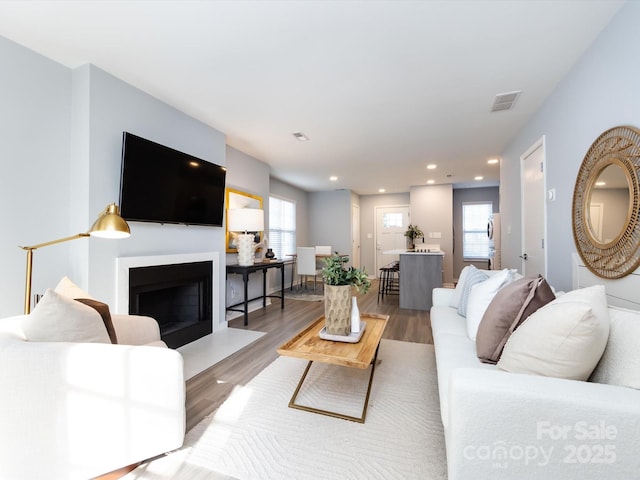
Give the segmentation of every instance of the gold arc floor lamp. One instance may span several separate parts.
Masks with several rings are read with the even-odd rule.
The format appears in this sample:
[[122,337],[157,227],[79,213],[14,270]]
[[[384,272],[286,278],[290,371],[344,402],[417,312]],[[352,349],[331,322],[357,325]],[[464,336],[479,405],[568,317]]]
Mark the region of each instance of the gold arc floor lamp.
[[130,229],[127,223],[120,215],[118,207],[114,202],[105,208],[91,227],[88,232],[82,233],[59,239],[31,246],[21,246],[19,247],[27,252],[26,279],[25,284],[24,314],[30,314],[33,253],[36,249],[65,242],[76,239],[92,236],[111,239],[118,239],[125,238],[130,236]]

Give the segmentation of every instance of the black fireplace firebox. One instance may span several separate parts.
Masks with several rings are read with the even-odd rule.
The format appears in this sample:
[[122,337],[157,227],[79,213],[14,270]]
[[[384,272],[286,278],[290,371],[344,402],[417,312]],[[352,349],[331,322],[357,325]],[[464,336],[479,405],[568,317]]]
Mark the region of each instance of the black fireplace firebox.
[[131,268],[129,272],[129,314],[149,315],[158,321],[162,340],[171,348],[176,348],[212,333],[212,273],[213,267],[211,261],[198,262]]

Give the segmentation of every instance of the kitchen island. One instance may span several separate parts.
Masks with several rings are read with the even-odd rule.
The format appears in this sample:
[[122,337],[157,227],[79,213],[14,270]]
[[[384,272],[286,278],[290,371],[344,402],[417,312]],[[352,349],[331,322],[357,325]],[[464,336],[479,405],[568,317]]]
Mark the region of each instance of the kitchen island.
[[399,253],[399,260],[400,264],[399,277],[400,294],[399,303],[399,308],[422,310],[430,310],[432,303],[432,289],[438,287],[442,287],[442,268],[444,253],[441,251],[431,251],[419,252],[408,251]]

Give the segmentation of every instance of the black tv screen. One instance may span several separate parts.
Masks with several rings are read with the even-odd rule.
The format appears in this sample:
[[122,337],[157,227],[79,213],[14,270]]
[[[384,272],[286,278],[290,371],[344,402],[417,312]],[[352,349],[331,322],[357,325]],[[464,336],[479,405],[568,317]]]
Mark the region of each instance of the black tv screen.
[[123,132],[120,196],[121,216],[127,220],[149,222],[215,226],[222,226],[224,209],[226,169],[220,166],[129,133]]

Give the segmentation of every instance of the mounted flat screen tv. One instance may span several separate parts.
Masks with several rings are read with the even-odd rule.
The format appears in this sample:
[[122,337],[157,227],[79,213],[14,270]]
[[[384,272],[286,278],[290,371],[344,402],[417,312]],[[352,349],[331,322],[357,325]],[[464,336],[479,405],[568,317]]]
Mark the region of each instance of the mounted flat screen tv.
[[214,226],[223,226],[226,169],[220,166],[129,133],[123,132],[120,196],[121,216],[127,220],[148,222]]

